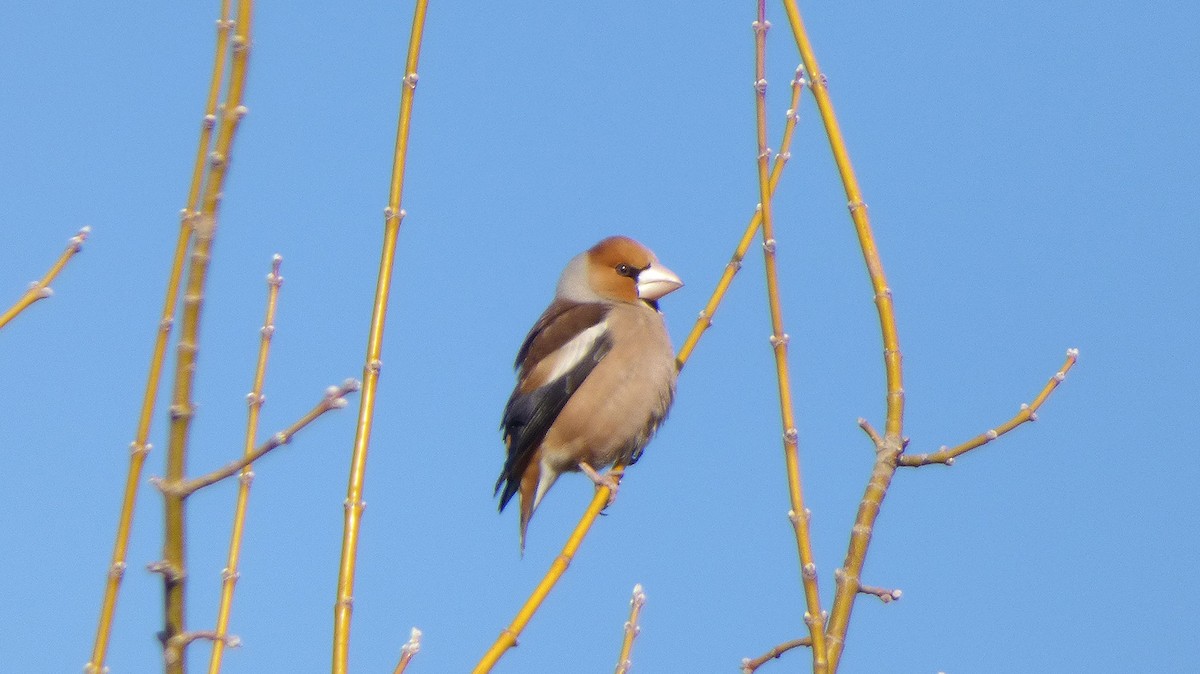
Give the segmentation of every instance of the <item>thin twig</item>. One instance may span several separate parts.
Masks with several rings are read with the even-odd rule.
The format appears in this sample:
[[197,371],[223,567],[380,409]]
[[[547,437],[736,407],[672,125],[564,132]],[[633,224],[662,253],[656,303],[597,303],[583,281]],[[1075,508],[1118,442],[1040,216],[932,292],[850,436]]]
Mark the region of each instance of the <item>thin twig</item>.
[[242,644],[239,637],[232,635],[225,635],[213,630],[202,630],[200,631],[189,631],[176,634],[166,641],[164,649],[164,660],[168,666],[180,665],[183,660],[184,650],[193,642],[199,640],[208,640],[221,643],[234,649]]
[[810,637],[804,637],[782,643],[774,647],[762,656],[752,659],[748,658],[744,658],[741,663],[741,670],[742,674],[753,674],[757,669],[770,660],[779,658],[785,653],[796,648],[803,647],[811,647],[812,642]]
[[90,227],[85,226],[78,231],[76,235],[70,238],[66,248],[56,261],[42,278],[30,284],[29,288],[18,300],[14,305],[0,315],[0,330],[4,327],[19,314],[31,305],[38,301],[52,296],[53,292],[49,286],[71,259],[82,249],[82,245],[91,231]]
[[864,200],[828,92],[826,79],[818,64],[795,0],[784,0],[784,6],[801,59],[811,79],[810,87],[817,105],[843,185],[850,213],[869,276],[879,319],[886,376],[886,422],[874,467],[855,519],[843,568],[844,582],[838,583],[826,633],[829,674],[836,672],[844,646],[854,601],[858,594],[857,580],[864,564],[874,523],[895,472],[896,460],[903,450],[903,424],[904,398],[902,360],[892,295],[875,242]]
[[401,649],[401,656],[392,674],[403,674],[413,657],[419,652],[422,633],[418,628],[413,627],[410,634],[410,639]]
[[[529,621],[558,581],[566,571],[591,527],[600,513],[607,507],[611,492],[607,486],[598,485],[588,508],[568,539],[559,556],[555,558],[546,574],[540,581],[508,627],[500,634],[473,670],[473,674],[483,674],[491,670],[507,650],[517,645],[517,639]],[[624,472],[624,466],[617,464],[607,474],[619,484]]]
[[757,20],[753,23],[755,40],[755,96],[758,151],[757,167],[767,292],[772,331],[770,340],[775,358],[786,470],[790,505],[789,517],[794,529],[806,607],[804,620],[811,636],[814,674],[823,674],[827,671],[824,618],[822,612],[816,566],[812,549],[808,512],[804,504],[802,482],[800,474],[798,436],[793,410],[787,345],[789,340],[784,328],[778,277],[777,245],[772,214],[772,194],[769,180],[766,117],[765,41],[770,24],[765,19],[765,0],[759,0]]
[[878,597],[884,603],[888,603],[898,600],[902,597],[902,591],[899,589],[889,589],[875,586],[859,585],[858,590],[859,594],[865,594]]
[[640,627],[638,623],[641,611],[646,601],[646,597],[641,584],[636,584],[633,589],[630,605],[630,612],[629,617],[624,626],[622,646],[618,658],[614,674],[627,674],[632,666],[631,655],[634,641],[640,633]]
[[268,440],[259,445],[250,452],[219,469],[195,478],[175,483],[160,479],[153,480],[154,484],[165,494],[186,498],[201,489],[237,474],[273,450],[290,442],[297,433],[327,412],[336,409],[344,408],[348,403],[343,397],[359,389],[361,383],[352,379],[347,379],[339,386],[332,386],[328,388],[320,402],[289,427],[272,435]]
[[[268,290],[264,320],[260,333],[260,342],[251,392],[247,395],[248,409],[246,431],[244,435],[243,457],[254,453],[254,443],[257,436],[261,411],[264,401],[263,388],[267,363],[275,331],[275,316],[282,282],[281,269],[282,257],[277,254],[273,256],[271,270],[267,277]],[[241,471],[239,488],[236,501],[226,565],[222,572],[222,587],[215,632],[223,635],[227,633],[234,591],[239,577],[239,563],[249,492],[253,476],[252,466],[247,465]],[[224,640],[215,640],[210,657],[209,674],[218,674],[222,666],[225,644]]]
[[[853,585],[857,588],[857,593],[875,596],[885,603],[901,599],[902,591],[898,589],[890,589],[874,586],[863,585],[857,582]],[[835,578],[839,586],[846,582],[845,572],[842,568],[835,570]]]
[[364,507],[363,498],[366,464],[374,415],[375,397],[382,364],[382,348],[386,314],[392,285],[392,274],[399,232],[405,211],[401,208],[414,94],[418,79],[418,65],[428,0],[416,0],[404,74],[388,204],[385,210],[385,224],[376,289],[373,303],[363,371],[363,386],[350,465],[346,498],[344,502],[344,524],[335,603],[332,657],[332,674],[347,674],[354,585],[361,518]]
[[1065,378],[1078,359],[1079,349],[1072,348],[1067,350],[1066,360],[1061,368],[1050,379],[1031,404],[1022,404],[1018,413],[1008,421],[975,437],[968,441],[953,447],[944,446],[934,453],[911,455],[901,455],[898,460],[901,467],[917,467],[934,464],[952,465],[956,458],[972,450],[987,444],[1023,424],[1037,420],[1037,411]]

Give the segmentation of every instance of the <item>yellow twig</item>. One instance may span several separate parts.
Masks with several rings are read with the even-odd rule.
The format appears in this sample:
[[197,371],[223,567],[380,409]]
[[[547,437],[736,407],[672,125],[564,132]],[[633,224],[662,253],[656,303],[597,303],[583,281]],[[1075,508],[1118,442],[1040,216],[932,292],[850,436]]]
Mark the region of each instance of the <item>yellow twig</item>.
[[[226,98],[220,118],[214,148],[211,154],[199,214],[193,223],[194,236],[184,297],[182,319],[175,371],[165,484],[171,485],[183,481],[185,472],[187,443],[194,411],[192,397],[203,295],[217,222],[217,216],[237,127],[246,110],[242,105],[249,57],[253,0],[239,0],[232,44],[232,57]],[[165,491],[165,528],[162,565],[165,599],[164,604],[165,624],[160,636],[165,650],[173,637],[185,632],[185,518],[184,497]],[[181,657],[175,662],[167,662],[167,674],[183,674],[185,659]]]
[[[244,438],[243,456],[251,456],[254,452],[261,410],[265,399],[262,391],[269,354],[275,330],[275,317],[280,289],[283,280],[280,272],[282,257],[276,254],[272,261],[272,268],[267,277],[268,291],[264,321],[260,333],[260,341],[252,389],[247,398],[248,412],[246,432]],[[248,464],[242,470],[236,501],[226,565],[222,572],[222,587],[215,632],[222,636],[227,634],[233,596],[239,574],[239,563],[250,485],[253,477],[252,466]],[[217,674],[221,668],[225,646],[224,639],[215,639],[210,657],[209,674]]]
[[885,438],[891,436],[898,447],[902,430],[904,394],[902,380],[902,360],[896,326],[892,296],[875,243],[865,203],[829,96],[826,80],[818,65],[795,0],[784,0],[784,5],[802,61],[811,79],[810,87],[817,105],[846,194],[848,206],[871,281],[882,333],[887,384]]
[[376,289],[370,324],[363,375],[363,386],[344,507],[344,529],[334,611],[334,631],[332,657],[333,674],[345,674],[348,670],[349,644],[357,550],[363,505],[362,497],[367,455],[374,416],[375,397],[381,365],[382,344],[386,313],[391,289],[393,263],[401,223],[405,214],[401,207],[413,98],[418,79],[417,70],[428,0],[416,0],[404,75],[388,205],[385,211],[385,229]]
[[741,665],[741,670],[742,674],[753,674],[757,669],[770,660],[779,658],[785,653],[796,648],[803,647],[811,647],[812,643],[810,637],[804,637],[779,644],[763,655],[755,659],[743,658]]
[[913,455],[900,455],[899,466],[916,467],[933,464],[952,465],[957,457],[992,441],[1023,424],[1037,419],[1037,411],[1061,382],[1065,380],[1067,374],[1077,361],[1079,350],[1072,348],[1067,351],[1066,360],[1060,370],[1053,375],[1042,390],[1031,403],[1021,405],[1020,411],[1008,421],[955,447],[942,447],[939,451],[927,454]]
[[222,0],[217,27],[217,35],[208,95],[186,204],[181,213],[181,220],[147,379],[135,439],[131,444],[131,455],[106,586],[91,658],[85,668],[85,674],[98,674],[104,670],[116,602],[125,566],[137,493],[146,457],[150,449],[148,441],[152,418],[155,410],[163,363],[178,301],[180,283],[191,235],[212,135],[219,92],[224,73],[229,37],[232,27],[229,17],[231,0]]
[[796,540],[806,607],[804,622],[809,630],[812,644],[814,674],[825,674],[826,664],[824,624],[815,562],[812,551],[808,512],[804,504],[798,454],[798,435],[793,414],[787,346],[789,336],[785,333],[779,291],[776,251],[777,241],[774,233],[768,164],[769,150],[767,146],[766,113],[765,43],[770,24],[765,19],[765,0],[758,0],[758,19],[754,23],[755,47],[755,95],[758,154],[757,162],[766,282],[772,329],[771,343],[775,357],[790,505],[789,517],[793,525]]
[[[742,262],[760,227],[762,214],[760,209],[756,209],[745,230],[741,239],[707,303],[695,322],[691,331],[682,344],[677,355],[677,365],[681,370],[703,334],[712,324],[712,319],[718,307],[735,276],[742,266]],[[770,177],[770,190],[773,195],[786,163],[790,158],[790,148],[799,116],[799,98],[805,84],[803,67],[799,67],[791,83],[791,100],[779,152],[776,154]]]
[[631,655],[634,641],[640,633],[640,627],[638,623],[641,611],[646,601],[646,597],[641,584],[634,585],[630,606],[629,618],[624,626],[622,644],[614,674],[627,674],[632,666]]
[[[506,651],[516,645],[518,637],[554,586],[565,572],[598,515],[607,507],[609,497],[611,493],[609,487],[597,485],[593,498],[583,516],[568,539],[560,554],[552,563],[547,573],[537,586],[508,627],[500,635],[473,670],[473,674],[482,674],[491,670]],[[619,483],[624,473],[624,466],[618,463],[607,474]]]
[[76,235],[69,239],[67,247],[45,275],[41,279],[30,284],[29,288],[14,305],[0,315],[0,330],[19,314],[35,302],[49,297],[53,294],[49,284],[56,278],[72,257],[82,249],[82,245],[91,231],[90,227],[85,226],[78,231]]
[[420,641],[422,633],[418,628],[413,627],[410,634],[410,640],[401,648],[401,656],[392,674],[402,674],[406,670],[408,665],[420,649]]
[[886,378],[886,423],[876,462],[855,519],[848,551],[838,583],[826,633],[829,673],[836,672],[844,644],[853,603],[858,594],[860,576],[874,523],[895,471],[897,458],[903,450],[903,426],[904,394],[902,376],[902,361],[892,296],[875,243],[864,201],[829,97],[825,78],[817,62],[795,0],[784,0],[784,6],[802,62],[811,79],[810,84],[846,194],[849,209],[870,278],[880,323]]
[[880,451],[883,447],[883,438],[865,418],[860,417],[858,420],[858,424],[867,435],[876,449],[876,451]]

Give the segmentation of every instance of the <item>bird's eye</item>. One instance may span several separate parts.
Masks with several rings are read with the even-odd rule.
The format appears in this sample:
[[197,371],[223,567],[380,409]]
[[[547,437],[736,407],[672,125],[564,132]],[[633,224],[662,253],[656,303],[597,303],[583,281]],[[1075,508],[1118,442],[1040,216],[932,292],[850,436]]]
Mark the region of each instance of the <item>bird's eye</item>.
[[621,263],[614,268],[619,275],[632,278],[637,276],[639,270],[625,263]]

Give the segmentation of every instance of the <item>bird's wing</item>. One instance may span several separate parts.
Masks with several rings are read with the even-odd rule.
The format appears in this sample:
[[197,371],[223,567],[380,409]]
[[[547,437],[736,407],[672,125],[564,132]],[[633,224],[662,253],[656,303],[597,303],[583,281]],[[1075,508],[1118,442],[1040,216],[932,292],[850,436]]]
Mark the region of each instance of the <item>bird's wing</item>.
[[517,361],[518,383],[506,406],[501,424],[507,449],[507,457],[494,491],[501,495],[499,509],[503,510],[518,489],[526,467],[566,403],[599,362],[612,349],[612,340],[606,325],[606,317],[610,307],[603,304],[584,304],[556,301],[546,311],[533,327],[519,351]]

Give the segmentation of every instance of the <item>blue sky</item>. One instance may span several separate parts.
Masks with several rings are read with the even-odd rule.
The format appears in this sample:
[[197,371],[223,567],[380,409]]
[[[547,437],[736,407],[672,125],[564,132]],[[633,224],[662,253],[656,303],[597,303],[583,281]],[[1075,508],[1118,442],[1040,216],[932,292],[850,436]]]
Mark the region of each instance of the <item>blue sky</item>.
[[[1036,422],[946,468],[900,472],[883,506],[863,580],[905,591],[900,603],[858,600],[842,672],[1191,671],[1198,653],[1190,577],[1198,559],[1193,425],[1198,406],[1196,224],[1198,10],[1194,3],[862,3],[802,5],[866,196],[898,310],[913,451],[957,443],[1009,418],[1078,346],[1082,360]],[[354,671],[390,671],[412,624],[426,632],[413,672],[463,672],[475,663],[547,567],[592,494],[585,478],[562,479],[531,523],[527,555],[518,557],[515,512],[497,516],[491,488],[503,460],[497,424],[512,383],[511,358],[567,259],[609,233],[638,237],[688,283],[662,303],[673,338],[680,343],[720,274],[758,198],[754,173],[752,3],[618,3],[432,4],[417,91],[405,209],[367,479],[351,658]],[[6,101],[0,108],[0,303],[13,302],[83,224],[93,236],[43,301],[0,332],[0,659],[13,671],[78,671],[88,657],[144,378],[203,107],[217,2],[123,5],[3,3],[0,66]],[[257,14],[247,105],[221,218],[203,326],[191,471],[213,468],[238,454],[271,254],[282,253],[285,279],[266,390],[263,435],[288,425],[331,384],[361,373],[411,5],[368,1],[336,12],[315,3],[262,3]],[[787,505],[761,258],[757,246],[683,375],[673,413],[557,588],[496,672],[611,672],[633,584],[648,594],[634,672],[724,672],[803,631],[801,595]],[[882,421],[882,357],[870,290],[811,97],[803,101],[800,132],[774,206],[806,492],[826,605],[873,455],[854,420]],[[353,410],[332,415],[257,466],[232,629],[245,643],[227,656],[225,672],[317,672],[327,669]],[[161,583],[142,568],[161,554],[161,500],[143,490],[109,664],[114,673],[157,670]],[[190,500],[190,626],[212,625],[235,488],[226,483]],[[770,6],[771,138],[778,138],[796,56],[780,6]],[[760,671],[797,671],[808,654],[794,653]],[[165,413],[158,415],[151,441],[164,448]],[[146,475],[162,473],[163,451],[154,452]]]

